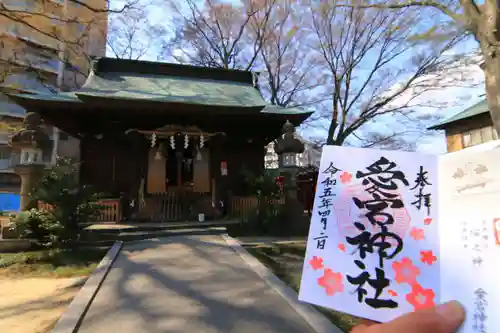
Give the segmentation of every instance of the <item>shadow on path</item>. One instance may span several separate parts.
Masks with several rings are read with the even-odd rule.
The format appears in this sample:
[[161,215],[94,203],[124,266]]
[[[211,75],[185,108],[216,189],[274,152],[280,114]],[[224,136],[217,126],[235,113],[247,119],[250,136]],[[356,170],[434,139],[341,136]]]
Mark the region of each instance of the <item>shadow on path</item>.
[[304,320],[289,306],[287,302],[266,284],[224,241],[220,236],[181,236],[148,241],[126,245],[115,262],[104,283],[89,310],[78,332],[83,333],[118,332],[122,333],[135,332],[161,333],[170,332],[210,332],[269,333],[273,332],[300,333],[314,332]]

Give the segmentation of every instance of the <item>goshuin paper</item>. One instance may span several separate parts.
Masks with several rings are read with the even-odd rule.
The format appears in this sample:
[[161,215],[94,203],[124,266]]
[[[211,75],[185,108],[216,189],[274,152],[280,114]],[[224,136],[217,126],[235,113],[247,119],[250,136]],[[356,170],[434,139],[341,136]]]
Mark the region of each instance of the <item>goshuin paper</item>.
[[493,308],[500,306],[500,291],[493,283],[496,278],[495,258],[497,266],[500,261],[500,209],[494,209],[500,206],[500,148],[496,148],[497,142],[454,153],[439,156],[416,153],[327,146],[323,151],[318,179],[299,296],[300,300],[376,321],[385,322],[406,313],[431,307],[449,300],[458,300],[466,307],[467,318],[462,329],[463,333],[500,331],[500,316],[494,317]]

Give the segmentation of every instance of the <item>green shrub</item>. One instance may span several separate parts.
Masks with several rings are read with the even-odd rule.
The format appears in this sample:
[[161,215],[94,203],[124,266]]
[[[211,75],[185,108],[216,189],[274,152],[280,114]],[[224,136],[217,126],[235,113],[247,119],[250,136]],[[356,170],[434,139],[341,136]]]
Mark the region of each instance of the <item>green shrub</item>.
[[11,228],[18,231],[21,237],[35,239],[41,246],[64,246],[73,244],[80,236],[82,229],[81,223],[94,222],[98,216],[102,207],[94,202],[99,200],[102,195],[87,185],[79,183],[76,165],[70,159],[58,158],[56,165],[46,172],[30,195],[33,203],[40,201],[51,206],[50,210],[39,210],[34,208],[26,212],[20,213],[18,217],[12,219]]
[[54,235],[58,235],[59,224],[48,212],[43,210],[31,209],[32,210],[20,212],[18,215],[12,215],[10,219],[10,230],[20,238],[27,239],[33,239],[37,245],[44,246],[49,246],[53,245],[54,239]]
[[276,202],[281,197],[280,188],[276,181],[275,177],[269,173],[265,172],[259,175],[254,174],[243,168],[242,173],[248,195],[256,196],[257,200],[257,207],[243,218],[240,224],[228,227],[228,232],[235,234],[246,235],[279,235],[286,231],[284,218],[284,205]]

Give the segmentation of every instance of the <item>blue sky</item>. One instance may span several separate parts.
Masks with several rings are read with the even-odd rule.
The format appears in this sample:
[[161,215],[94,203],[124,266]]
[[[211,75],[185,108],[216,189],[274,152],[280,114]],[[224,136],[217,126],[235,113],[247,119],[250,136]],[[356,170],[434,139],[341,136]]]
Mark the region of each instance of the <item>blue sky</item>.
[[[417,112],[437,114],[443,119],[448,118],[481,100],[484,97],[480,97],[484,92],[484,86],[480,85],[475,88],[469,88],[459,87],[447,88],[430,92],[424,95],[426,101],[434,101],[440,106],[436,107],[417,108]],[[446,141],[443,133],[434,132],[429,135],[421,137],[417,144],[417,151],[434,154],[440,154],[446,152]],[[150,18],[152,23],[157,23],[168,22],[170,17],[164,10],[155,10],[150,12]],[[156,61],[160,50],[156,47],[152,47],[146,55],[141,59]],[[482,81],[482,72],[478,67],[470,66],[467,70],[468,75],[472,75],[477,80]],[[390,126],[391,120],[384,122],[377,122],[376,127],[381,126]],[[307,130],[301,133],[304,137],[315,136],[319,133],[309,133]],[[472,50],[475,46],[475,42],[467,42],[464,46]],[[114,0],[113,6],[120,6],[121,1]],[[239,0],[227,0],[231,2],[236,2]],[[447,107],[442,107],[443,102]],[[429,124],[421,124],[425,127]],[[202,5],[202,0],[199,0]]]

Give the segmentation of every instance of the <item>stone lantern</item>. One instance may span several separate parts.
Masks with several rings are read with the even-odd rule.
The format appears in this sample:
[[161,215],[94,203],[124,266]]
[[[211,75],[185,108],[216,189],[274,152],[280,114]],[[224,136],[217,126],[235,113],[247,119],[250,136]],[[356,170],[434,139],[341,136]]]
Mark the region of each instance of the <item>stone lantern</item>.
[[274,148],[275,153],[279,156],[279,168],[286,173],[290,174],[294,177],[298,167],[298,154],[303,153],[305,148],[303,143],[295,137],[295,128],[293,124],[287,120],[282,129],[282,136],[275,141]]
[[305,148],[303,143],[295,137],[295,126],[287,120],[282,129],[282,135],[274,143],[274,151],[279,157],[279,164],[280,172],[285,181],[285,189],[286,211],[288,215],[287,219],[291,225],[293,227],[297,226],[302,220],[303,211],[302,206],[297,199],[297,194],[296,175],[298,171],[298,154],[303,153]]
[[45,167],[43,160],[43,150],[51,148],[51,141],[48,135],[40,128],[41,122],[41,116],[36,113],[27,113],[23,122],[24,128],[12,136],[9,143],[12,148],[12,152],[20,156],[19,161],[13,166],[14,172],[20,176],[21,180],[21,188],[20,192],[21,202],[21,210],[26,210],[30,202],[29,194],[40,178]]

